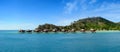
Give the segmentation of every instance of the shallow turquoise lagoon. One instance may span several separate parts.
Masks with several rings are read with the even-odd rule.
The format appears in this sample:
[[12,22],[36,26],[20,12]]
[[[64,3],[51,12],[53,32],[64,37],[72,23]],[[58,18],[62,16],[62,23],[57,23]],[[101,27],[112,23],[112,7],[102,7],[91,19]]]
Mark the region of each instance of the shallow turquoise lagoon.
[[120,52],[120,34],[119,30],[118,32],[103,32],[89,33],[91,32],[83,33],[78,33],[80,32],[74,33],[20,33],[16,31],[8,30],[1,30],[0,33],[0,52]]

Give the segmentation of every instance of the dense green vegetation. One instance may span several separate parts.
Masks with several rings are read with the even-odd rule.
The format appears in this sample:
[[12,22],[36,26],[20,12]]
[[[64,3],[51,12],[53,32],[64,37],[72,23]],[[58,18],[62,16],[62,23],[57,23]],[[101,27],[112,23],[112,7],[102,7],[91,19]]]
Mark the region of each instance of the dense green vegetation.
[[51,24],[49,24],[39,25],[38,28],[35,29],[59,29],[57,30],[64,29],[69,30],[73,29],[78,30],[84,29],[89,30],[92,28],[92,29],[101,30],[120,30],[120,23],[115,23],[106,19],[105,19],[101,17],[87,17],[89,18],[81,19],[77,21],[72,22],[70,25],[64,26],[58,26]]
[[58,26],[51,24],[46,24],[42,25],[39,25],[38,28],[35,29],[41,29],[41,30],[45,29],[49,29],[50,30],[55,29],[59,30],[64,26]]

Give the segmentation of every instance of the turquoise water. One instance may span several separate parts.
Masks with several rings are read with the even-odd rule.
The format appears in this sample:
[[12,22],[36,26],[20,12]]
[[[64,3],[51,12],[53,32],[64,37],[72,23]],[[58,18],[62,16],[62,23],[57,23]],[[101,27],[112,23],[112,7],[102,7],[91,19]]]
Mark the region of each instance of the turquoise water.
[[120,32],[105,32],[89,33],[90,32],[86,33],[19,33],[16,31],[0,31],[0,52],[120,52]]

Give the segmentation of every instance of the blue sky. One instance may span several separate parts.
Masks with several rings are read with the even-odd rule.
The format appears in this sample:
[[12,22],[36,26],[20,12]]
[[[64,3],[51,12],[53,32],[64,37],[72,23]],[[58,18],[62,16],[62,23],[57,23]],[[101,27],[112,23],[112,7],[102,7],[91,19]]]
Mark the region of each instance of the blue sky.
[[114,22],[120,22],[120,0],[0,0],[0,20],[1,18],[0,22],[1,26],[0,24],[0,30],[4,30],[17,29],[33,29],[37,27],[38,25],[46,23],[49,23],[57,25],[68,25],[72,22],[76,20],[88,17],[95,16],[101,16]]

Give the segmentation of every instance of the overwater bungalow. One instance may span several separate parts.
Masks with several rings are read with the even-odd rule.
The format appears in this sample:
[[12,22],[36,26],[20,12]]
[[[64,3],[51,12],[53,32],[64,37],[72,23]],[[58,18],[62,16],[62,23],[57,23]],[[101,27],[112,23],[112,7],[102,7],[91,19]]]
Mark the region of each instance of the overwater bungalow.
[[52,32],[57,32],[57,29],[52,29]]
[[97,31],[94,29],[90,29],[91,32],[94,33]]
[[61,32],[68,32],[64,29],[61,29]]
[[26,32],[30,32],[29,33],[33,31],[31,30],[26,30]]
[[75,29],[71,29],[71,32],[75,32]]
[[66,30],[66,32],[73,32],[70,30]]
[[44,29],[43,32],[48,32],[48,29]]
[[24,33],[26,31],[24,30],[20,30],[18,31]]
[[86,32],[86,30],[84,29],[79,30],[82,32]]
[[35,32],[41,32],[41,30],[40,29],[36,29],[36,30],[33,31]]

